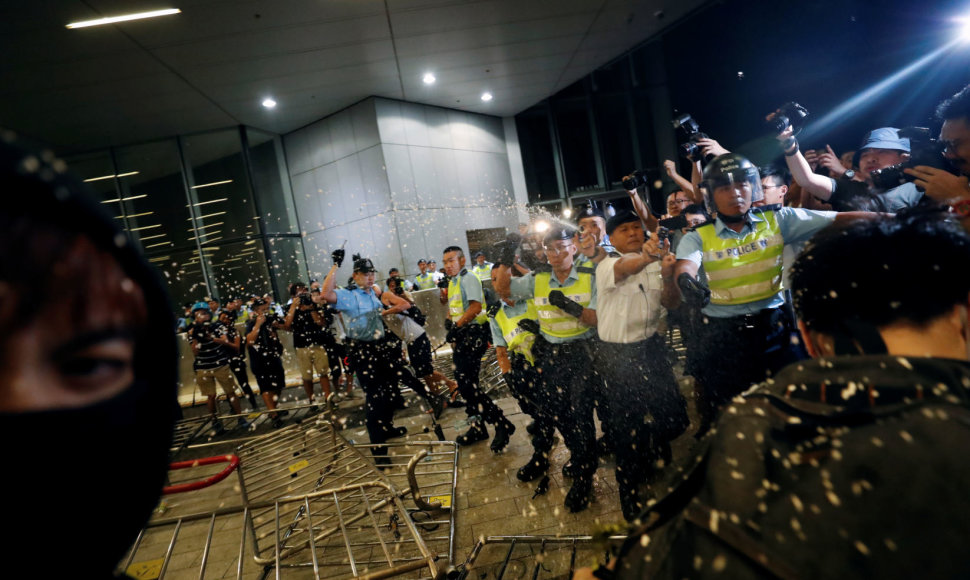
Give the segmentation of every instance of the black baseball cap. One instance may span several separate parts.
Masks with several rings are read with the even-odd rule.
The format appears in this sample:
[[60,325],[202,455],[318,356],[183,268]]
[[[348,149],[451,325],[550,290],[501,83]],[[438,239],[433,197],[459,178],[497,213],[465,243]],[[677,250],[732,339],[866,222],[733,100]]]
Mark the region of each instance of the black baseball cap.
[[618,212],[606,222],[606,231],[607,235],[612,235],[616,228],[623,224],[631,222],[640,222],[640,217],[634,212],[628,209],[622,209]]

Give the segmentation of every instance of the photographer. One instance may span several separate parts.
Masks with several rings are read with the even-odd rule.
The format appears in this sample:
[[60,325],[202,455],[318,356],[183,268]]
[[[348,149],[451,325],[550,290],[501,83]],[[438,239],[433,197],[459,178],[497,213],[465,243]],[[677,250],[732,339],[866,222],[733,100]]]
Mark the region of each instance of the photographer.
[[[262,397],[270,412],[277,408],[280,395],[285,385],[285,374],[281,357],[283,348],[276,331],[282,324],[276,315],[270,311],[270,304],[266,298],[258,298],[253,301],[253,314],[245,328],[251,370],[256,378]],[[277,414],[272,413],[273,427],[279,427],[282,423]]]
[[671,458],[670,442],[685,431],[689,424],[686,401],[680,393],[666,351],[663,334],[659,331],[663,324],[666,307],[675,306],[679,301],[678,289],[673,281],[674,256],[669,253],[670,240],[653,235],[646,239],[638,215],[628,210],[622,210],[607,222],[607,231],[622,254],[614,252],[598,264],[596,271],[598,334],[603,346],[594,362],[605,384],[600,412],[604,430],[614,446],[616,459],[616,476],[624,518],[631,522],[645,507],[639,495],[639,485],[650,475],[654,474],[659,460],[669,465]]
[[907,174],[916,178],[915,184],[925,190],[927,196],[940,203],[952,205],[955,211],[961,216],[965,228],[970,229],[970,188],[967,181],[970,174],[970,84],[954,96],[942,103],[937,110],[937,116],[943,123],[940,134],[944,155],[951,167],[958,171],[960,175],[954,175],[945,170],[921,165],[904,170]]
[[[784,208],[776,210],[751,208],[751,199],[762,188],[759,170],[748,160],[734,153],[714,158],[705,169],[702,189],[717,214],[716,220],[684,235],[677,249],[676,280],[688,305],[701,308],[705,318],[700,332],[703,345],[695,360],[694,375],[705,400],[697,405],[702,421],[700,433],[708,428],[717,407],[800,356],[790,339],[794,326],[783,306],[782,278],[784,245],[807,240],[835,221],[844,221],[878,215],[859,212],[840,213]],[[702,265],[708,282],[706,288],[697,278]]]
[[326,327],[326,320],[313,301],[310,293],[303,291],[295,296],[289,307],[282,329],[292,332],[297,361],[308,403],[314,403],[314,372],[319,378],[324,402],[331,395],[331,388],[329,377],[331,367],[327,350],[328,337]]
[[788,125],[777,137],[782,147],[787,165],[794,179],[806,192],[823,201],[831,204],[836,211],[851,211],[855,209],[874,211],[880,210],[893,212],[906,207],[915,206],[924,196],[914,183],[909,182],[887,190],[878,189],[873,185],[872,172],[901,163],[909,159],[911,148],[910,139],[899,136],[899,130],[889,127],[876,129],[867,133],[857,154],[859,161],[859,171],[846,170],[836,179],[814,173],[805,157],[801,154],[792,125]]
[[[218,326],[211,324],[211,312],[207,302],[199,302],[192,307],[194,321],[187,333],[195,359],[193,365],[196,375],[196,381],[200,391],[206,398],[207,409],[214,419],[217,413],[215,383],[218,382],[226,396],[233,412],[237,415],[241,413],[241,407],[235,392],[236,384],[229,367],[230,355],[229,351],[230,341],[223,332],[217,332]],[[237,420],[239,427],[246,428],[250,425],[240,416]],[[215,424],[217,432],[223,428],[218,420]]]
[[595,263],[599,262],[609,253],[615,251],[614,247],[610,244],[609,237],[606,233],[606,213],[599,203],[594,200],[589,200],[587,204],[581,209],[578,215],[579,237],[579,243],[580,253]]

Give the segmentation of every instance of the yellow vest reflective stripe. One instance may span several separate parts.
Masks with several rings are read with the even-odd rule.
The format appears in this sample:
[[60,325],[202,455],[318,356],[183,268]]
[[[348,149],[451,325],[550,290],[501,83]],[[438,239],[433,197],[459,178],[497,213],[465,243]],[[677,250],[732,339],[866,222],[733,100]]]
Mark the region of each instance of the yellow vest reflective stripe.
[[432,288],[435,286],[432,274],[430,273],[416,275],[415,279],[416,285],[418,289],[423,290]]
[[728,305],[744,304],[772,297],[782,289],[782,272],[784,241],[774,211],[768,211],[761,214],[762,220],[753,223],[753,231],[742,238],[718,238],[714,226],[697,228],[702,241],[703,263],[711,292],[711,302],[715,304]]
[[495,320],[501,331],[509,352],[521,354],[530,364],[534,364],[532,353],[532,346],[535,340],[535,335],[519,327],[518,321],[524,319],[538,320],[537,310],[533,301],[529,300],[527,304],[527,310],[520,315],[513,317],[508,317],[504,308],[500,309],[495,316]]
[[[549,303],[551,272],[541,272],[535,275],[535,305],[541,330],[548,335],[559,338],[570,338],[580,336],[587,333],[591,327],[583,323],[579,319],[569,315]],[[567,297],[586,307],[592,301],[593,275],[589,273],[578,272],[579,279],[572,282],[569,286],[558,288]],[[584,267],[593,268],[593,263],[587,262],[577,263],[576,267]]]
[[492,264],[487,263],[483,266],[478,266],[477,264],[473,267],[472,272],[482,281],[490,280],[490,276],[492,268]]
[[[462,317],[465,311],[464,305],[462,299],[460,283],[467,271],[464,275],[460,275],[453,278],[449,281],[448,290],[448,301],[449,317],[456,322]],[[478,316],[474,319],[474,323],[483,324],[487,322],[487,314],[482,303],[482,310]]]

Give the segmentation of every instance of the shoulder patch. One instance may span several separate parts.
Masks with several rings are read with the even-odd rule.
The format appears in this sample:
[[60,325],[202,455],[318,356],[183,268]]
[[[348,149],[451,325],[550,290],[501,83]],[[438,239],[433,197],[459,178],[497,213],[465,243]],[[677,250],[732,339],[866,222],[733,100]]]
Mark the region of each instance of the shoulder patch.
[[595,267],[581,266],[577,266],[575,270],[579,273],[595,274]]

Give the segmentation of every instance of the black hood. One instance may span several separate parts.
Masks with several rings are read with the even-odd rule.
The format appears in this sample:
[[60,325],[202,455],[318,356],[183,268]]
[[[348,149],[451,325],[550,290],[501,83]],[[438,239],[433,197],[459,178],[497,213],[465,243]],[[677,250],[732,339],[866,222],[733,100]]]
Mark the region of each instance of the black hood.
[[[106,214],[81,181],[67,174],[62,163],[49,154],[22,150],[7,132],[0,141],[0,181],[5,217],[0,223],[12,223],[21,215],[63,231],[85,235],[100,249],[113,254],[126,274],[143,289],[148,316],[147,327],[135,339],[135,379],[127,389],[113,397],[85,407],[15,413],[0,413],[0,431],[5,442],[5,474],[0,484],[7,506],[4,521],[11,534],[5,547],[15,570],[21,566],[38,571],[67,565],[77,577],[108,577],[148,519],[157,501],[166,475],[173,423],[180,413],[176,396],[178,351],[169,299],[161,280],[112,217]],[[8,250],[0,249],[0,260],[6,260],[9,273],[11,246],[31,244],[30,236],[7,235]]]

